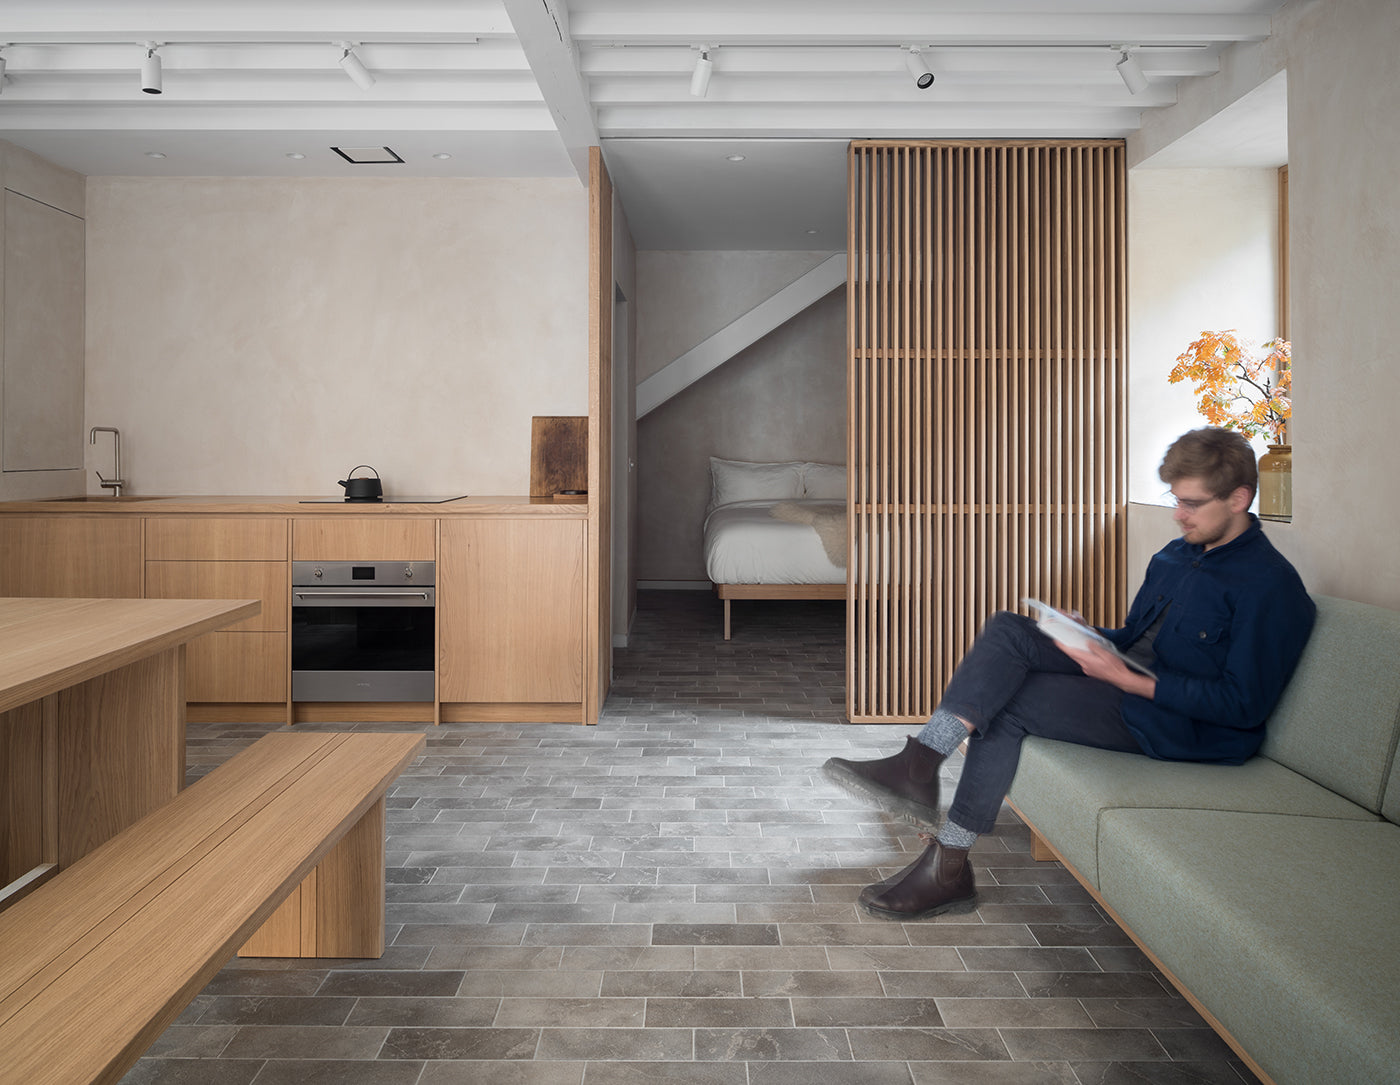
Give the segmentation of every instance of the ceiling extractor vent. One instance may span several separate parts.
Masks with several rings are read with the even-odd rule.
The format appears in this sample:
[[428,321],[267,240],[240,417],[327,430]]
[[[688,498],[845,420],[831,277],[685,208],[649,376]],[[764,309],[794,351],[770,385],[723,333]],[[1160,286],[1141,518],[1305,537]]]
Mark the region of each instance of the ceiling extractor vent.
[[332,150],[348,162],[354,164],[388,164],[403,163],[403,159],[394,151],[387,147],[342,147],[332,146]]

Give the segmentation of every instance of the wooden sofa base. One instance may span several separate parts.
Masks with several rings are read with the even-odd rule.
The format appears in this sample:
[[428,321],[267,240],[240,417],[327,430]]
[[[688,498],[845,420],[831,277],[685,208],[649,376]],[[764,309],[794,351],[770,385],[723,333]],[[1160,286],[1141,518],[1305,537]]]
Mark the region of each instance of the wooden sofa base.
[[718,597],[724,601],[724,637],[726,641],[731,639],[731,600],[736,599],[761,600],[826,600],[847,598],[847,587],[845,583],[833,584],[724,584],[715,584]]
[[1274,1085],[1273,1079],[1266,1073],[1213,1014],[1200,1002],[1124,921],[1120,915],[1105,901],[1095,887],[1043,837],[1015,804],[1007,799],[1007,803],[1031,832],[1031,856],[1038,861],[1058,861],[1064,866],[1102,909],[1129,937],[1140,950],[1240,1058],[1257,1078],[1266,1085]]

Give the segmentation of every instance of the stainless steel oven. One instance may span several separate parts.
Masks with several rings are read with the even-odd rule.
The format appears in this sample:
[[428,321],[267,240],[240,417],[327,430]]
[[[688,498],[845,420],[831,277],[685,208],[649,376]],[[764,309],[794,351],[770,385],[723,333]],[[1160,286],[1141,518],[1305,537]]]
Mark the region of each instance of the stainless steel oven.
[[431,562],[329,562],[297,561],[292,563],[292,698],[297,701],[433,701],[434,695],[435,564]]

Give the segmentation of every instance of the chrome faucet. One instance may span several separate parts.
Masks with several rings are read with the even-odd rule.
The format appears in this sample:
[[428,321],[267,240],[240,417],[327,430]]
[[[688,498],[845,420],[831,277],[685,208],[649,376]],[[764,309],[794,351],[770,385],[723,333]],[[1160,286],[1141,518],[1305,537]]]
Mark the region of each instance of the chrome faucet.
[[120,434],[118,428],[98,426],[92,428],[90,432],[90,444],[95,445],[98,432],[108,432],[114,435],[114,467],[115,477],[111,479],[104,478],[99,469],[96,472],[100,485],[104,488],[111,489],[113,498],[121,496],[121,488],[126,484],[121,475],[120,446]]

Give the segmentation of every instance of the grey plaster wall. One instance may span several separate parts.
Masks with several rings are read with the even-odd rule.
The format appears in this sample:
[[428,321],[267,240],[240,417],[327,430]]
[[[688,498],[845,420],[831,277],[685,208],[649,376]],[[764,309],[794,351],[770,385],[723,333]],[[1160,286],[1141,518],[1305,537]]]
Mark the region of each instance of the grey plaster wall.
[[[644,582],[705,581],[701,530],[709,493],[709,456],[755,461],[803,460],[845,462],[845,293],[839,288],[638,422],[638,578]],[[640,253],[637,259],[638,380],[648,376],[826,258],[830,253]]]
[[1400,4],[1392,0],[1295,0],[1275,16],[1273,36],[1264,43],[1228,51],[1218,75],[1183,86],[1178,106],[1145,115],[1142,131],[1129,139],[1129,162],[1140,161],[1281,70],[1287,70],[1290,210],[1291,335],[1294,374],[1293,459],[1294,520],[1288,529],[1289,554],[1312,590],[1400,609],[1400,485],[1394,465],[1400,460],[1400,430],[1394,419],[1400,384],[1394,344],[1400,341],[1400,306],[1394,304],[1400,277],[1400,144],[1395,121],[1400,115],[1400,67],[1393,58],[1400,37]]

